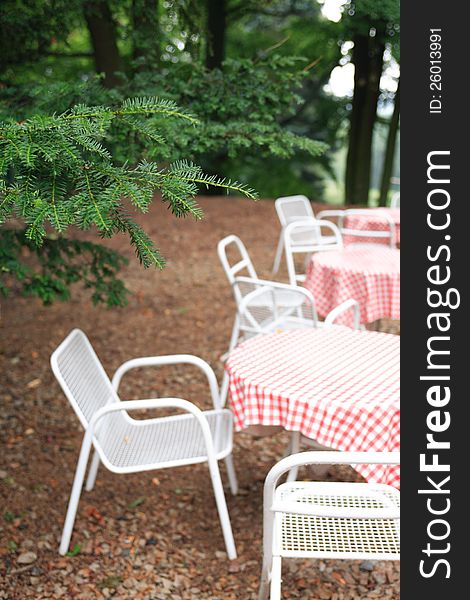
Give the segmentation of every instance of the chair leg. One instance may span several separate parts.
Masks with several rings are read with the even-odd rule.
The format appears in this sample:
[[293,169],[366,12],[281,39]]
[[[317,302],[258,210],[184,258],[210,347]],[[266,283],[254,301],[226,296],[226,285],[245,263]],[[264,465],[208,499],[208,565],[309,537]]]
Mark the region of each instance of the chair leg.
[[279,269],[283,251],[283,232],[281,229],[281,232],[278,243],[275,257],[272,269],[272,273],[273,275],[277,273]]
[[70,498],[60,544],[59,553],[64,556],[68,550],[72,533],[78,505],[85,475],[88,460],[91,446],[91,437],[86,433],[83,440],[79,458],[76,470]]
[[89,468],[88,475],[85,486],[86,491],[90,491],[93,489],[95,482],[100,463],[99,454],[95,449],[93,456],[91,464]]
[[[220,395],[221,405],[225,406],[227,398],[229,385],[229,377],[227,371],[224,370],[224,373],[222,383],[220,390]],[[239,334],[239,320],[238,315],[236,315],[232,329],[231,337],[229,345],[228,354],[236,345],[238,340]]]
[[267,557],[263,557],[263,563],[261,577],[260,586],[258,594],[258,600],[268,600],[269,596],[270,584],[270,573],[272,568],[272,564],[269,564]]
[[282,564],[280,556],[274,556],[273,561],[271,575],[271,587],[270,600],[281,600],[281,580]]
[[221,406],[225,406],[227,400],[229,384],[229,379],[228,372],[224,371],[222,383],[220,391]]
[[224,459],[226,467],[228,479],[229,479],[229,483],[232,495],[237,495],[238,491],[238,483],[235,469],[233,463],[233,458],[232,453]]
[[233,560],[237,558],[236,550],[228,511],[217,461],[214,456],[208,456],[208,462],[215,498],[227,553],[229,559]]
[[[295,454],[299,452],[300,448],[300,442],[301,436],[300,432],[292,432],[291,437],[290,448],[291,454]],[[298,472],[298,467],[294,467],[288,471],[288,475],[286,481],[291,482],[296,480]]]

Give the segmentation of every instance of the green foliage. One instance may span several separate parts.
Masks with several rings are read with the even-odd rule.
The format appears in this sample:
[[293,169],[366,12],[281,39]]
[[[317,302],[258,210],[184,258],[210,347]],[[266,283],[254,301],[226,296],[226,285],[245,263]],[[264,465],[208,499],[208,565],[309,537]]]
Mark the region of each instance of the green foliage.
[[344,9],[346,17],[343,20],[342,25],[351,37],[357,34],[365,36],[369,36],[371,29],[375,29],[375,35],[393,44],[399,57],[400,8],[399,0],[382,0],[378,2],[375,0],[349,0],[345,5]]
[[[300,92],[304,81],[310,74],[302,69],[308,64],[306,59],[274,55],[262,60],[239,59],[226,61],[223,72],[219,70],[208,71],[201,65],[179,64],[170,70],[140,72],[127,79],[120,88],[107,91],[94,79],[80,83],[54,82],[47,89],[21,86],[2,94],[4,113],[26,111],[42,112],[65,111],[78,102],[103,104],[120,101],[136,90],[143,96],[164,96],[185,107],[200,121],[196,135],[191,120],[184,123],[161,118],[161,112],[147,120],[147,130],[139,129],[142,134],[137,140],[132,129],[132,120],[128,118],[112,131],[107,143],[116,158],[133,162],[143,156],[151,159],[155,154],[167,160],[189,159],[209,165],[212,157],[221,154],[231,157],[248,154],[266,156],[293,157],[299,150],[315,157],[325,151],[326,147],[307,136],[299,135],[283,125],[282,121],[294,114],[302,102]],[[168,142],[163,146],[149,134],[150,130],[160,130]]]
[[0,5],[0,22],[2,26],[2,32],[0,36],[0,74],[13,75],[7,71],[19,63],[30,63],[45,55],[54,41],[65,38],[76,18],[79,5],[79,0],[12,0],[1,0]]
[[[209,171],[214,171],[214,164],[218,157],[245,157],[249,156],[291,158],[301,152],[308,156],[319,156],[325,152],[326,145],[287,126],[283,122],[299,110],[303,103],[300,93],[304,82],[310,78],[310,73],[304,70],[306,59],[272,55],[262,60],[252,59],[226,60],[223,71],[217,70],[209,71],[201,65],[178,64],[170,70],[138,72],[126,80],[120,88],[107,91],[93,78],[85,82],[73,83],[61,82],[49,85],[47,91],[42,84],[39,88],[18,86],[15,93],[3,93],[3,112],[0,104],[0,112],[18,114],[19,110],[49,112],[66,111],[77,102],[102,103],[119,102],[133,91],[146,96],[162,96],[186,107],[199,121],[198,136],[194,135],[193,121],[163,119],[160,113],[152,115],[143,123],[128,115],[108,133],[107,144],[117,160],[135,162],[143,156],[150,160],[156,156],[172,161],[185,159],[200,163]],[[167,140],[165,144],[155,135],[156,131]]]
[[[155,114],[162,118],[176,118],[194,125],[197,121],[193,116],[180,110],[173,101],[154,98],[125,99],[116,107],[78,105],[65,112],[49,116],[35,115],[22,122],[9,121],[0,123],[0,224],[14,218],[26,223],[25,234],[5,231],[2,236],[0,268],[4,275],[13,275],[23,283],[24,292],[39,295],[46,304],[57,298],[67,299],[70,284],[80,279],[89,287],[94,288],[93,300],[111,305],[124,303],[126,291],[121,283],[116,281],[116,273],[122,263],[114,253],[78,242],[50,239],[47,234],[51,229],[62,237],[71,225],[83,230],[94,226],[102,237],[111,237],[119,232],[127,234],[142,266],[163,268],[165,261],[152,241],[132,217],[132,212],[147,212],[156,190],[160,192],[162,199],[177,217],[191,215],[198,219],[203,216],[194,199],[200,186],[213,186],[254,198],[256,192],[244,185],[203,173],[200,167],[182,159],[164,167],[144,159],[135,165],[115,162],[107,145],[108,138],[112,139],[114,124],[128,128],[137,136],[144,136],[159,148],[164,147],[165,139],[147,123]],[[41,269],[39,273],[24,267],[18,257],[22,242],[35,248]],[[79,267],[75,259],[84,253],[89,258]]]
[[24,295],[39,297],[46,306],[57,300],[69,300],[71,285],[79,282],[87,289],[92,290],[91,298],[94,304],[101,303],[111,306],[122,306],[126,304],[128,292],[123,283],[116,276],[123,265],[127,264],[127,259],[102,245],[84,241],[72,240],[61,237],[46,237],[40,247],[26,237],[24,230],[2,229],[0,233],[0,294],[7,296],[10,289],[18,287]]
[[[192,159],[210,164],[214,156],[222,154],[232,158],[241,155],[292,157],[299,151],[304,151],[314,157],[325,150],[324,145],[304,136],[297,135],[281,124],[281,120],[293,115],[302,101],[299,94],[303,81],[309,75],[303,69],[307,63],[306,59],[274,55],[264,60],[240,59],[229,59],[225,62],[223,71],[216,69],[209,71],[201,66],[182,66],[173,70],[171,75],[149,75],[148,82],[158,87],[164,86],[164,94],[171,93],[174,100],[184,105],[200,119],[202,133],[192,151]],[[185,135],[178,136],[175,151],[179,154],[183,154],[188,145],[188,128]],[[142,82],[143,77],[138,77],[136,83]]]

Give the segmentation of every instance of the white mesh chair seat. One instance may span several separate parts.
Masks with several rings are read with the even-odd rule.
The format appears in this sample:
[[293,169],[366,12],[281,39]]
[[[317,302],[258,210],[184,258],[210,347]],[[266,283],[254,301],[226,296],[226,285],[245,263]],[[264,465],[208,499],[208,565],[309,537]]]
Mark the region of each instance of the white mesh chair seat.
[[377,483],[316,482],[287,482],[278,486],[279,479],[286,473],[303,465],[362,464],[399,465],[399,453],[314,451],[290,455],[272,467],[265,480],[263,499],[263,562],[258,600],[281,600],[282,560],[287,558],[397,560],[400,556],[400,532],[399,491],[391,486]]
[[[346,518],[316,517],[305,515],[280,512],[276,514],[275,520],[276,542],[281,556],[285,557],[336,558],[340,552],[343,558],[379,560],[384,559],[399,559],[400,551],[399,523],[393,519]],[[333,482],[290,482],[281,485],[276,489],[275,503],[281,506],[283,502],[291,502],[344,509],[366,509],[386,508],[392,506],[400,508],[400,496],[398,490],[388,485]]]
[[[231,455],[233,431],[231,411],[222,408],[216,376],[210,366],[200,358],[190,355],[181,355],[137,358],[126,362],[119,367],[110,381],[88,339],[82,331],[75,328],[51,355],[51,364],[54,374],[85,430],[62,535],[59,552],[63,555],[68,551],[90,452],[95,448],[86,483],[87,492],[93,489],[100,461],[110,470],[117,473],[137,472],[207,462],[228,556],[231,560],[236,558],[236,551],[217,460],[225,459],[232,494],[237,492],[237,483]],[[180,398],[160,398],[144,400],[121,401],[118,395],[120,382],[125,373],[133,368],[185,364],[198,368],[206,377],[214,409],[203,412],[192,403]],[[149,419],[135,419],[130,416],[133,410],[178,409],[179,414]]]
[[[193,415],[177,415],[148,420],[133,420],[126,413],[118,412],[107,417],[105,426],[95,434],[95,446],[103,463],[110,470],[116,472],[133,472],[165,467],[165,462],[170,466],[177,466],[178,462],[185,465],[208,461],[205,441],[199,423]],[[232,450],[231,438],[232,418],[230,411],[225,409],[221,411],[202,411],[209,426],[214,445],[214,449],[217,460],[225,458]]]

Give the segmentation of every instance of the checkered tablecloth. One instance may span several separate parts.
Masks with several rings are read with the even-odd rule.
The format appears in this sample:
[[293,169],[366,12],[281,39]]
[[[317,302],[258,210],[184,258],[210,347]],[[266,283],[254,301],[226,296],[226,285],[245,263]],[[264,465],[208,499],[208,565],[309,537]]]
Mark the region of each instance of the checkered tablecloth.
[[[252,338],[233,349],[225,366],[229,374],[230,403],[234,415],[235,429],[239,431],[251,425],[279,425],[290,431],[298,431],[326,446],[341,451],[398,451],[400,446],[399,367],[399,336],[367,331],[355,331],[342,327],[294,330]],[[369,481],[399,485],[399,468],[377,465],[358,465],[357,470]]]
[[[400,320],[400,251],[380,246],[364,248],[347,247],[340,251],[323,252],[315,253],[309,261],[304,286],[312,292],[318,312],[323,318],[339,304],[352,297],[360,304],[360,321],[363,325],[384,317]],[[352,325],[352,313],[349,311],[337,319],[337,324]]]
[[[344,228],[362,231],[388,231],[389,227],[386,221],[379,216],[381,212],[385,213],[391,218],[394,223],[395,244],[400,246],[400,208],[374,208],[365,210],[360,214],[349,214],[345,217],[343,225]],[[360,237],[347,235],[343,235],[343,242],[346,246],[351,243],[372,243],[389,245],[389,238]]]

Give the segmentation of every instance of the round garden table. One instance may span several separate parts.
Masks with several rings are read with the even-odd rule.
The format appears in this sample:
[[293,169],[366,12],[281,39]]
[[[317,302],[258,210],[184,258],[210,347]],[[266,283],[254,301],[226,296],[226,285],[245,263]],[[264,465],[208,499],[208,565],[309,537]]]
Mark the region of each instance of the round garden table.
[[[361,210],[359,214],[351,213],[347,214],[344,219],[343,228],[365,231],[369,230],[378,231],[389,231],[389,226],[385,220],[380,218],[380,213],[384,213],[390,217],[394,224],[395,244],[400,245],[400,208],[374,208]],[[385,238],[363,237],[359,238],[355,236],[343,235],[343,241],[346,246],[350,243],[372,243],[389,245],[389,239]]]
[[[339,326],[328,328],[313,328],[285,331],[281,333],[257,336],[242,343],[230,353],[226,366],[229,376],[230,401],[236,432],[254,425],[280,426],[290,431],[297,431],[327,447],[342,451],[398,451],[400,446],[399,365],[400,336],[368,331],[357,331]],[[369,481],[399,485],[399,468],[382,465],[358,465],[357,470]]]
[[[311,291],[319,314],[324,317],[335,307],[345,300],[352,298],[360,304],[360,322],[364,324],[373,322],[384,317],[400,320],[400,250],[375,245],[368,247],[347,247],[339,251],[318,252],[312,255],[307,267],[305,287]],[[337,323],[352,325],[352,314],[348,313],[338,316]]]

